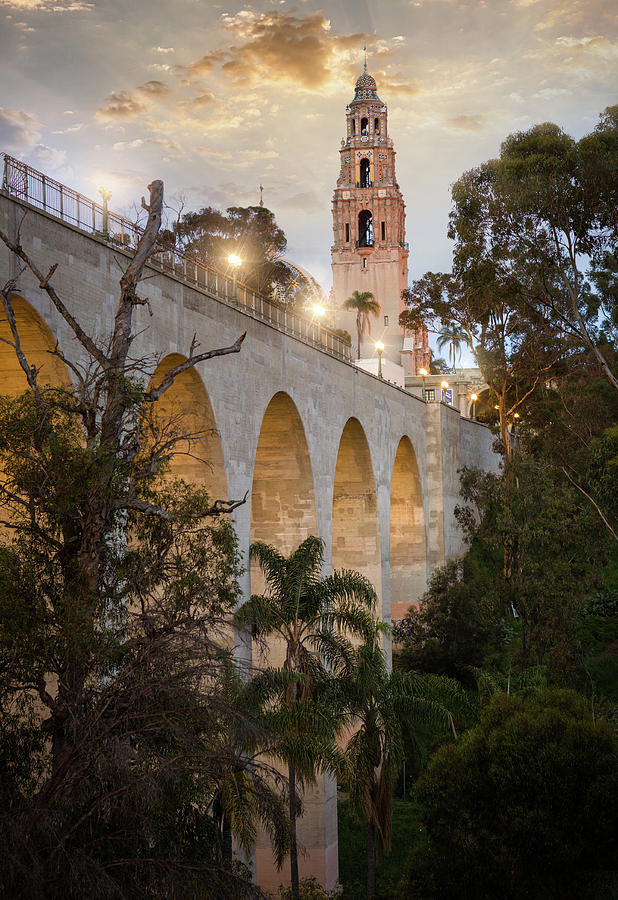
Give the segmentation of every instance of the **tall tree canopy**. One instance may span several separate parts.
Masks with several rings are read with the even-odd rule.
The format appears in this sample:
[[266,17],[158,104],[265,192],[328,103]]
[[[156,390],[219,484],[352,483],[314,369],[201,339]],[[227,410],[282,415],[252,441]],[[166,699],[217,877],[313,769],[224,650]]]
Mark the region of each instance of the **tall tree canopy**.
[[530,391],[549,376],[557,362],[582,349],[592,352],[598,369],[616,390],[618,382],[615,348],[618,332],[616,244],[618,240],[618,106],[605,110],[596,129],[578,142],[550,122],[510,136],[502,145],[500,157],[465,173],[454,185],[449,235],[454,241],[452,274],[427,273],[405,294],[410,307],[401,316],[402,325],[415,328],[420,320],[437,332],[455,324],[464,329],[476,361],[496,397],[507,455],[506,424]]
[[251,206],[247,207],[230,207],[224,212],[212,207],[206,207],[198,211],[185,213],[169,231],[164,234],[164,239],[193,256],[216,268],[226,270],[228,257],[232,252],[241,258],[240,278],[256,291],[266,294],[270,293],[272,281],[285,274],[278,266],[278,261],[286,250],[287,242],[284,232],[277,224],[274,214],[265,207]]

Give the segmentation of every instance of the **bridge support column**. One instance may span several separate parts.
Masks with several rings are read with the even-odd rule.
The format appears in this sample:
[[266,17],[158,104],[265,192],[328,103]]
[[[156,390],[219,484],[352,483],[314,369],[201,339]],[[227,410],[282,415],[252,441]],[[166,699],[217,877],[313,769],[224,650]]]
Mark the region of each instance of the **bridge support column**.
[[461,532],[454,517],[455,506],[459,503],[459,476],[458,471],[461,467],[460,418],[458,411],[441,403],[429,403],[426,408],[426,474],[428,517],[427,578],[435,569],[459,554],[463,548]]

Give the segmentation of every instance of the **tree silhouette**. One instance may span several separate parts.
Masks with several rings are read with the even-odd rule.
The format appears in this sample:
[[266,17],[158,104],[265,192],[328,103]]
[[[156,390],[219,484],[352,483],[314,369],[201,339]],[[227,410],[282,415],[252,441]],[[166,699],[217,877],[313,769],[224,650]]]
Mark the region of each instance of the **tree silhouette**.
[[376,301],[373,294],[370,291],[360,292],[356,289],[351,296],[344,301],[343,306],[344,309],[356,311],[356,320],[358,344],[357,345],[357,358],[360,359],[360,351],[362,338],[365,331],[371,334],[370,321],[370,315],[377,317],[381,308],[380,304]]

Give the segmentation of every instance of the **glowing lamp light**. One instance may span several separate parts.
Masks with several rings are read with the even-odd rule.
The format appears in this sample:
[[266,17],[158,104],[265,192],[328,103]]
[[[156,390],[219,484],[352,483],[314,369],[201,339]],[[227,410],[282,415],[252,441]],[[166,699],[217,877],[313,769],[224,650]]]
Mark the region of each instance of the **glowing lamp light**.
[[428,371],[423,367],[418,370],[418,374],[422,376],[424,378],[428,375]]
[[317,304],[313,306],[313,312],[316,316],[320,317],[324,316],[326,312],[325,308],[318,304]]
[[382,369],[382,354],[384,350],[384,345],[381,341],[375,342],[375,346],[378,356],[378,371],[377,373],[379,378],[381,379],[383,378]]
[[513,417],[516,419],[518,419],[520,418],[520,414],[516,412]]
[[474,393],[473,392],[470,396],[471,401],[476,402],[478,399],[478,395]]
[[235,267],[239,267],[242,265],[242,261],[240,257],[233,253],[228,256],[228,260],[227,260],[229,264]]
[[449,384],[448,381],[444,380],[442,381],[441,382],[441,386],[443,390],[447,390],[449,388]]
[[111,190],[103,186],[99,186],[98,191],[102,198],[105,204],[111,199],[112,194]]

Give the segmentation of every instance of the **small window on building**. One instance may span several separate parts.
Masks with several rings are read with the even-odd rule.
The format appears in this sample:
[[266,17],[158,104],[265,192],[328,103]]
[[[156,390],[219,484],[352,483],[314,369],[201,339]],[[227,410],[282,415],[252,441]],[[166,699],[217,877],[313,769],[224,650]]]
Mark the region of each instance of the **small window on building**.
[[384,241],[385,241],[385,221],[382,221],[381,224],[381,240]]
[[356,123],[354,119],[353,119],[351,123],[351,133],[353,137],[356,133]]
[[367,135],[368,133],[368,129],[369,123],[367,118],[362,118],[361,121],[361,135]]
[[363,257],[363,268],[366,269],[367,267],[367,257]]
[[427,389],[426,390],[426,400],[429,402],[435,402],[435,389],[431,388]]
[[384,326],[387,327],[388,327],[389,323],[389,319],[388,315],[384,315]]
[[374,131],[377,133],[381,132],[380,131],[380,122],[378,118],[375,118],[374,123]]
[[346,243],[348,243],[350,239],[350,227],[349,223],[345,223],[345,239]]

